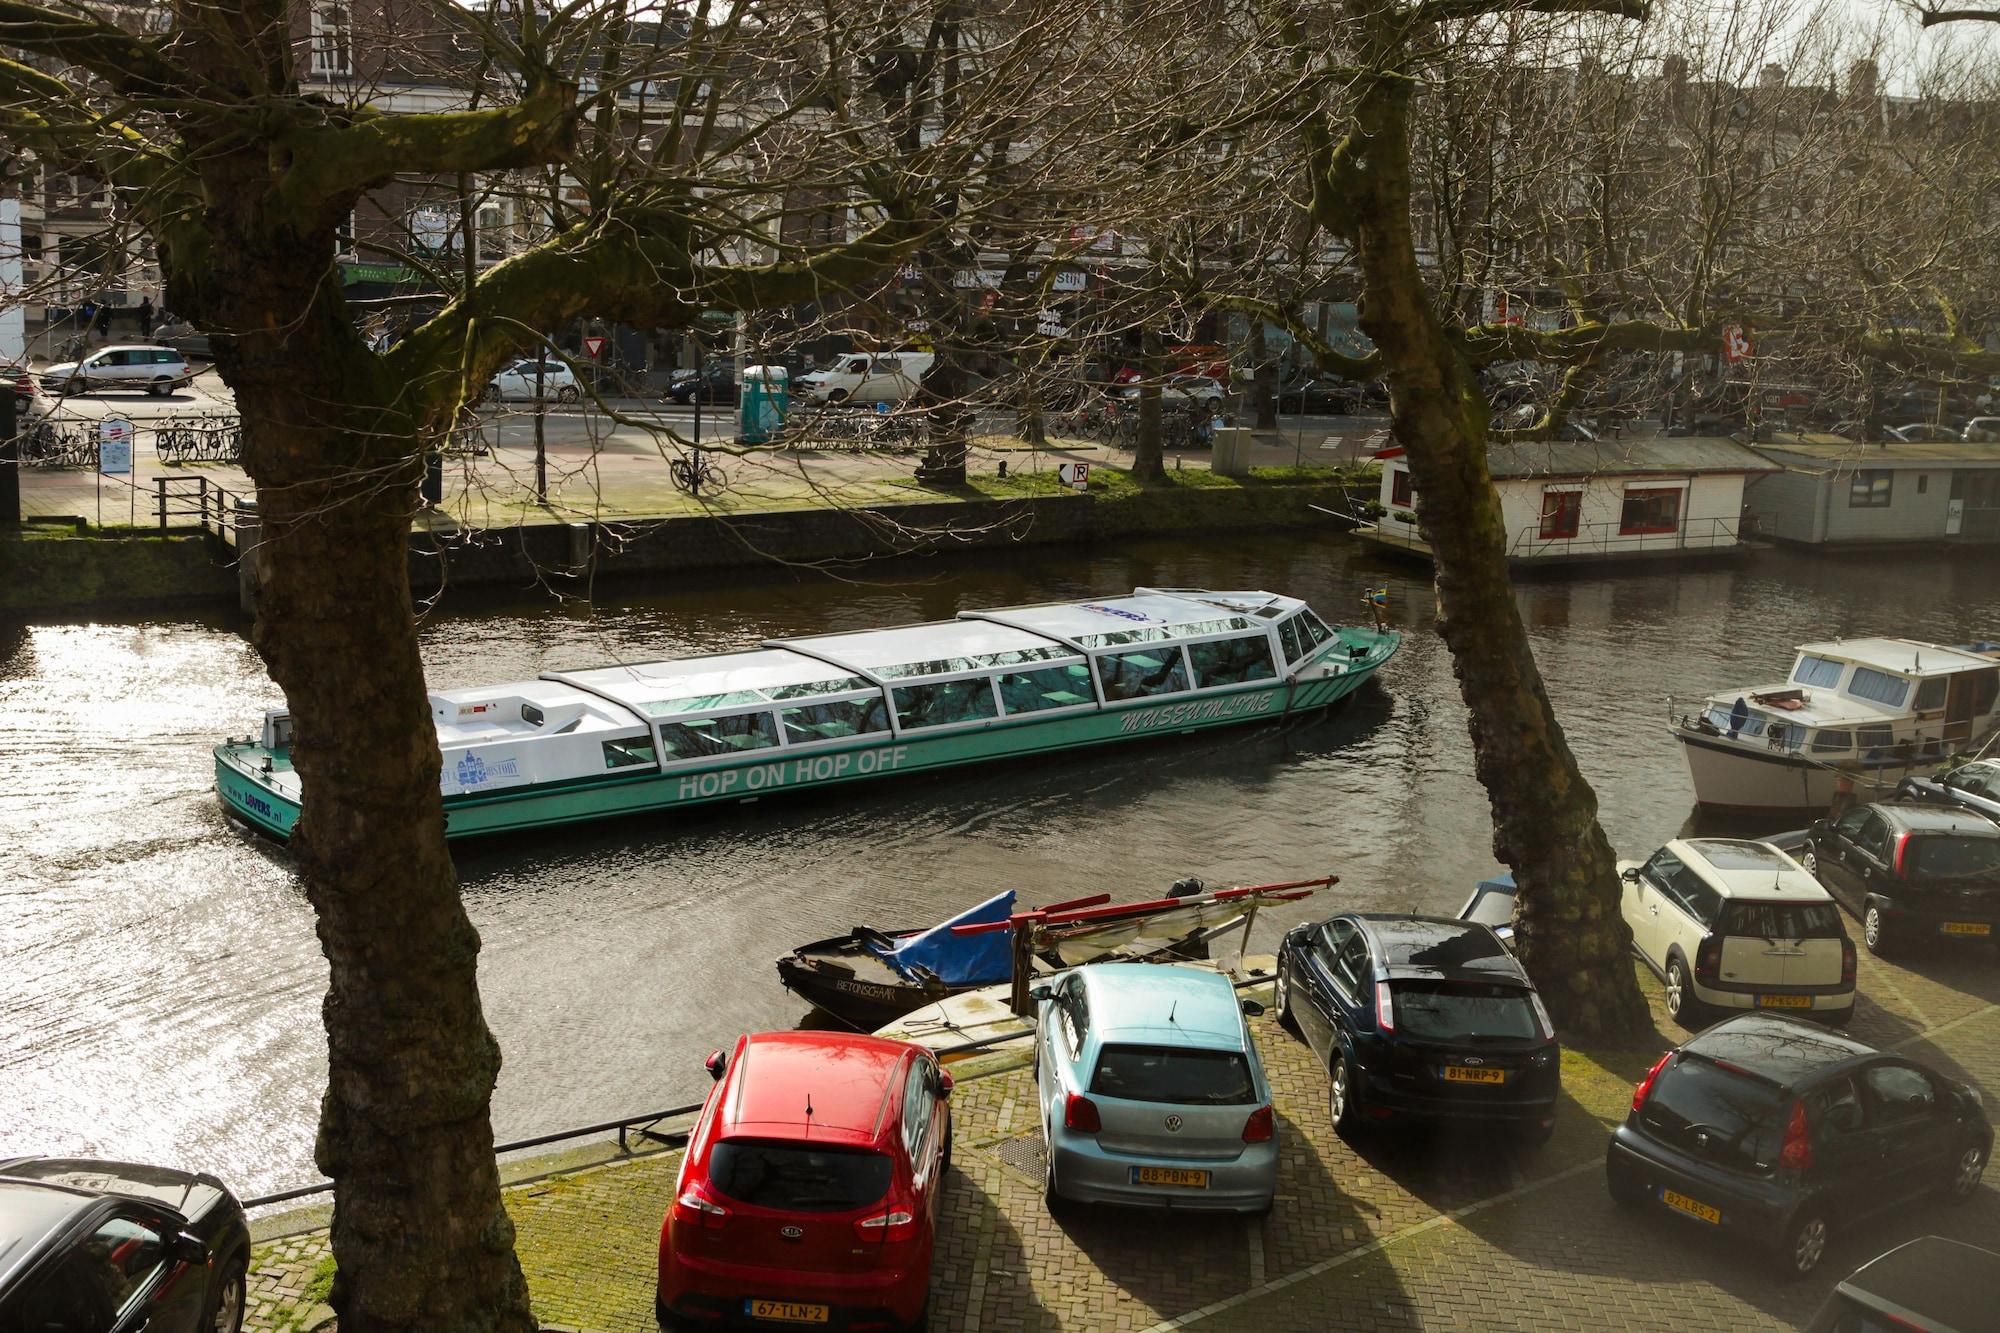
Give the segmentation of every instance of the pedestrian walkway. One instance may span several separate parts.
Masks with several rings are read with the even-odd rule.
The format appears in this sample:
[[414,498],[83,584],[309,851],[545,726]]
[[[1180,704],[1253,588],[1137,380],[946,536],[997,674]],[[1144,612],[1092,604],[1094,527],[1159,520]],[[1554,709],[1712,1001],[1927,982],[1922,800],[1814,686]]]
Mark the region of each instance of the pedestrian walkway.
[[[1331,1130],[1324,1076],[1303,1045],[1266,1016],[1252,1021],[1273,1085],[1283,1150],[1277,1206],[1264,1221],[1074,1208],[1052,1218],[1041,1199],[1041,1152],[1030,1073],[1023,1067],[961,1082],[954,1094],[956,1165],[947,1182],[933,1278],[933,1328],[957,1330],[1144,1330],[1191,1327],[1223,1333],[1305,1333],[1309,1330],[1570,1329],[1750,1330],[1796,1328],[1845,1272],[1902,1240],[1929,1233],[2000,1244],[2000,1193],[1991,1177],[1969,1205],[1926,1204],[1859,1235],[1836,1236],[1821,1276],[1795,1285],[1775,1278],[1765,1258],[1666,1219],[1618,1212],[1604,1191],[1601,1162],[1607,1133],[1626,1113],[1632,1084],[1662,1049],[1685,1038],[1657,1006],[1655,1040],[1619,1052],[1565,1052],[1565,1099],[1554,1138],[1541,1149],[1520,1150],[1498,1136],[1467,1131],[1343,1140]],[[669,1153],[520,1185],[507,1194],[538,1316],[546,1323],[612,1333],[650,1333],[659,1223],[670,1200],[679,1156]],[[1862,955],[1855,1036],[1904,1051],[2000,1097],[2000,971],[1983,951],[1915,957],[1907,967]],[[324,1232],[258,1248],[248,1329],[275,1333],[299,1327],[313,1275],[326,1271]]]

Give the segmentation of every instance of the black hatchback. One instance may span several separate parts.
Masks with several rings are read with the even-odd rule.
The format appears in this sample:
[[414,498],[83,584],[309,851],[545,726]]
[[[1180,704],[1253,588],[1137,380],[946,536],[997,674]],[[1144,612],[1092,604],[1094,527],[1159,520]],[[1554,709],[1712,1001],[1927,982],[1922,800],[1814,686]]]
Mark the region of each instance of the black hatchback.
[[1608,1192],[1622,1207],[1659,1209],[1700,1229],[1737,1234],[1771,1248],[1782,1272],[1799,1278],[1817,1268],[1833,1231],[1932,1191],[1962,1203],[1977,1190],[1994,1138],[1977,1092],[1901,1056],[1885,1053],[1821,1026],[1771,1015],[1747,1014],[1720,1023],[1660,1058],[1634,1092],[1630,1113],[1607,1147]]
[[242,1208],[222,1183],[211,1176],[158,1167],[80,1159],[18,1158],[0,1161],[0,1330],[62,1333],[237,1333],[244,1315],[250,1237]]
[[1930,940],[2000,943],[2000,825],[1978,812],[1914,803],[1880,803],[1855,807],[1835,819],[1815,822],[1799,859],[1835,898],[1861,919],[1863,939],[1871,951],[1882,955],[1901,945]]
[[1549,1018],[1524,971],[1490,928],[1477,923],[1441,917],[1349,914],[1292,929],[1279,944],[1275,1000],[1280,1021],[1302,1035],[1329,1070],[1329,1104],[1337,1129],[1349,1133],[1372,1123],[1451,1120],[1503,1122],[1536,1143],[1550,1136],[1560,1087],[1560,1051]]

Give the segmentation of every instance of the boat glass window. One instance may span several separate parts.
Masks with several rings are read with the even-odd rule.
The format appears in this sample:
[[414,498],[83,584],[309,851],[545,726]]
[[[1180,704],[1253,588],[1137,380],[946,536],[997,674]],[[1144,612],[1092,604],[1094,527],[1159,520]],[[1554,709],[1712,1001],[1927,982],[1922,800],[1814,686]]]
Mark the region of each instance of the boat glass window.
[[1814,753],[1833,753],[1850,751],[1853,747],[1853,733],[1845,730],[1828,730],[1822,729],[1815,734],[1811,747]]
[[789,1212],[847,1212],[872,1204],[887,1194],[892,1178],[892,1159],[880,1153],[787,1143],[722,1141],[713,1144],[709,1158],[709,1179],[722,1194],[747,1204]]
[[1051,644],[977,655],[933,659],[876,668],[874,673],[886,679],[904,679],[979,670],[991,667],[1057,660],[1076,656],[1074,651],[1064,646]]
[[1837,684],[1845,667],[1843,662],[1810,654],[1801,655],[1792,678],[1794,683],[1809,686],[1833,686]]
[[1118,646],[1248,630],[1253,628],[1253,623],[1241,615],[1226,618],[1187,622],[1168,626],[1149,626],[1077,637],[1076,642],[1085,647],[1093,648]]
[[619,768],[640,765],[653,765],[656,761],[656,754],[651,736],[608,739],[601,744],[606,768]]
[[888,731],[887,709],[884,700],[878,695],[871,698],[830,702],[780,710],[779,716],[788,743],[798,745]]
[[1241,1105],[1257,1100],[1256,1087],[1246,1058],[1238,1051],[1110,1044],[1101,1051],[1089,1090],[1094,1094],[1118,1099],[1181,1105]]
[[1980,888],[2000,879],[2000,838],[1939,834],[1912,837],[1904,856],[1905,872],[1913,882],[1978,881]]
[[648,701],[642,705],[643,712],[652,717],[664,717],[697,712],[708,712],[723,708],[764,702],[764,696],[755,690],[743,690],[677,699]]
[[1847,687],[1847,693],[1854,697],[1880,703],[1891,708],[1901,708],[1908,694],[1909,681],[1904,677],[1865,667],[1857,667]]
[[523,702],[520,706],[520,715],[523,721],[531,726],[538,727],[542,726],[545,720],[545,715],[541,709],[530,703]]
[[1309,638],[1314,648],[1323,645],[1335,637],[1333,632],[1311,609],[1304,609],[1300,615],[1302,632]]
[[905,730],[956,724],[995,718],[998,712],[989,676],[970,679],[896,688],[892,692],[899,722]]
[[1188,689],[1189,685],[1183,656],[1178,646],[1168,645],[1156,650],[1100,655],[1096,660],[1106,700],[1119,700],[1177,693]]
[[1948,683],[1945,677],[1933,677],[1921,681],[1918,686],[1914,707],[1917,712],[1924,712],[1941,710],[1945,707]]
[[1886,748],[1894,745],[1894,734],[1892,728],[1886,725],[1863,726],[1856,731],[1856,742],[1863,750],[1873,750]]
[[774,702],[871,688],[873,682],[857,677],[850,676],[834,679],[765,688],[763,694]]
[[1280,640],[1288,662],[1296,662],[1304,656],[1307,650],[1307,640],[1302,637],[1299,626],[1300,616],[1294,615],[1280,622],[1279,627]]
[[1087,667],[1080,664],[1025,672],[1003,674],[998,680],[1003,710],[1009,715],[1073,706],[1095,702]]
[[1487,1037],[1520,1039],[1540,1037],[1541,1031],[1526,990],[1517,986],[1483,982],[1474,983],[1418,981],[1391,982],[1395,1018],[1399,1028],[1413,1038],[1442,1041],[1462,1041]]
[[678,761],[723,755],[777,746],[776,722],[770,712],[760,712],[717,718],[694,719],[684,723],[662,725],[659,729],[660,739],[667,756]]
[[1706,714],[1706,720],[1720,732],[1735,736],[1758,736],[1763,734],[1767,723],[1766,719],[1753,714],[1747,717],[1740,729],[1733,726],[1732,710],[1719,705],[1711,705]]
[[1192,663],[1198,688],[1210,688],[1276,678],[1276,670],[1272,661],[1268,635],[1257,635],[1189,644],[1187,651]]

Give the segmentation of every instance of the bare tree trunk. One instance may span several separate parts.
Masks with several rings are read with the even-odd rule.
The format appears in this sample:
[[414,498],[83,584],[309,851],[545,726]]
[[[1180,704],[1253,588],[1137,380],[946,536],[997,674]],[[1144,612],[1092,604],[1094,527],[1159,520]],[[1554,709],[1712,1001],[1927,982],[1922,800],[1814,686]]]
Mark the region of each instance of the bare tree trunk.
[[1378,76],[1362,96],[1356,119],[1353,224],[1366,293],[1361,325],[1380,350],[1390,390],[1395,437],[1407,449],[1423,535],[1435,553],[1439,621],[1469,713],[1477,776],[1489,795],[1495,821],[1495,854],[1518,878],[1516,949],[1559,1024],[1580,1035],[1611,1039],[1634,1032],[1647,1016],[1628,958],[1630,936],[1621,916],[1614,854],[1597,822],[1596,796],[1581,774],[1553,712],[1519,614],[1505,563],[1509,537],[1484,458],[1489,410],[1470,367],[1435,321],[1417,258],[1411,222],[1408,123],[1409,81],[1393,74]]
[[1141,331],[1142,350],[1138,421],[1132,475],[1141,482],[1163,481],[1165,476],[1162,442],[1162,410],[1161,387],[1164,376],[1164,352],[1162,339],[1157,331],[1149,326]]
[[1249,347],[1253,370],[1252,400],[1256,430],[1275,430],[1278,426],[1276,403],[1276,369],[1270,358],[1265,320],[1254,314],[1250,316],[1251,329]]

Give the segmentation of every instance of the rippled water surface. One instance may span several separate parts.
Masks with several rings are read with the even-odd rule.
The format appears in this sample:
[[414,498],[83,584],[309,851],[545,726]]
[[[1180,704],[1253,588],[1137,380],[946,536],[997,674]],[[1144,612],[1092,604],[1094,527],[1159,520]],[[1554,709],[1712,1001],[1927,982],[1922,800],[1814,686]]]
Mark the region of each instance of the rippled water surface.
[[[1041,903],[1096,890],[1147,894],[1186,874],[1236,883],[1339,872],[1344,884],[1301,908],[1263,916],[1255,942],[1268,950],[1282,922],[1346,905],[1451,911],[1494,860],[1448,657],[1432,633],[1428,583],[1403,567],[1371,564],[1338,535],[1168,541],[1110,551],[1033,552],[869,570],[860,584],[797,576],[692,577],[667,592],[617,588],[593,610],[536,596],[457,599],[423,627],[428,679],[439,687],[505,680],[559,667],[744,647],[763,637],[944,618],[963,608],[1156,586],[1263,587],[1304,596],[1334,620],[1358,616],[1360,588],[1387,577],[1405,646],[1380,679],[1330,718],[1289,730],[1247,730],[737,807],[711,815],[643,820],[460,849],[465,898],[483,937],[482,989],[507,1058],[494,1104],[498,1134],[507,1139],[692,1100],[705,1084],[700,1055],[744,1029],[795,1023],[803,1007],[777,986],[771,961],[794,944],[863,923],[923,925],[1005,886]],[[211,791],[209,743],[250,729],[276,694],[232,618],[183,615],[0,628],[0,1150],[104,1153],[215,1169],[249,1194],[307,1181],[324,1052],[317,1007],[326,976],[307,908],[281,851],[227,825]],[[1779,676],[1793,644],[1813,638],[1880,632],[1941,640],[2000,633],[2000,573],[1991,561],[1767,555],[1738,569],[1642,572],[1531,583],[1518,594],[1553,694],[1620,852],[1639,854],[1681,830],[1693,805],[1685,769],[1665,730],[1666,697]]]

